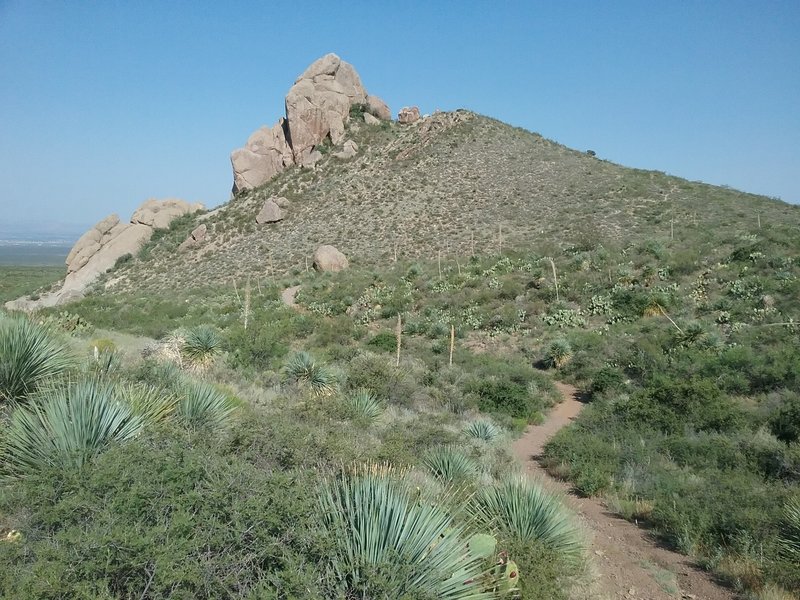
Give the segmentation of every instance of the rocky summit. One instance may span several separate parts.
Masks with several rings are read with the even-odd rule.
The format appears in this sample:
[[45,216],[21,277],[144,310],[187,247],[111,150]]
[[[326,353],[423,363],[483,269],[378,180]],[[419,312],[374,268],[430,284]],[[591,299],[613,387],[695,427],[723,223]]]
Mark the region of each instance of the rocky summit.
[[285,101],[285,116],[271,127],[262,127],[252,134],[244,147],[236,150],[231,155],[234,180],[233,189],[234,193],[260,186],[288,167],[293,165],[312,166],[322,157],[315,149],[326,139],[336,146],[344,140],[345,128],[352,106],[363,106],[366,113],[379,120],[391,120],[390,108],[378,96],[368,95],[355,68],[332,52],[313,62],[296,81],[287,94]]

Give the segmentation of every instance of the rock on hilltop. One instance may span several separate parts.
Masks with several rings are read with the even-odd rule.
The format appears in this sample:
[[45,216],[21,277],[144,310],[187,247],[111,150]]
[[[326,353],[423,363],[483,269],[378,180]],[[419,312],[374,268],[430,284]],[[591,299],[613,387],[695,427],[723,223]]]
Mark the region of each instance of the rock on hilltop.
[[370,114],[379,119],[389,120],[391,116],[388,106],[377,96],[368,95],[355,68],[332,52],[313,62],[296,81],[287,94],[285,101],[285,116],[271,127],[263,127],[252,134],[244,147],[234,151],[231,156],[234,178],[233,193],[262,185],[286,168],[293,165],[311,165],[315,159],[314,149],[327,138],[336,146],[344,140],[345,126],[352,106],[363,105]]

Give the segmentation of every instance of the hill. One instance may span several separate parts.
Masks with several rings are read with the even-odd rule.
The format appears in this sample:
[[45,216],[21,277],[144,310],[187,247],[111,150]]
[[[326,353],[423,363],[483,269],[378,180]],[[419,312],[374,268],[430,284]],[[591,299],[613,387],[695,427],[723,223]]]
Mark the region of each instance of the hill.
[[[471,254],[540,248],[553,252],[570,247],[603,244],[624,245],[646,239],[681,242],[696,257],[713,256],[732,235],[757,229],[758,224],[791,228],[800,224],[800,209],[779,201],[652,172],[626,168],[565,147],[537,135],[470,112],[436,113],[411,125],[385,122],[370,126],[353,117],[346,135],[359,145],[356,157],[342,161],[329,146],[315,168],[292,167],[257,189],[243,191],[220,209],[199,218],[208,225],[208,245],[188,253],[176,254],[175,250],[197,223],[196,219],[182,220],[167,234],[149,245],[139,258],[114,275],[122,278],[121,289],[139,288],[192,287],[193,283],[224,282],[232,276],[280,274],[303,271],[317,245],[331,243],[361,266],[388,265],[395,257],[432,260],[440,256],[465,257]],[[255,219],[265,198],[282,195],[293,203],[282,222],[257,227]]]

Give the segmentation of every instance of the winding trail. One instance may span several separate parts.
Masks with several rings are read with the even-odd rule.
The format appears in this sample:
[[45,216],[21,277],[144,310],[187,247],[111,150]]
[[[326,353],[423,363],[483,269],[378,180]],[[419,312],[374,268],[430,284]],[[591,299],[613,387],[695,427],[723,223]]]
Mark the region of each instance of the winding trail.
[[691,559],[663,547],[645,530],[612,514],[599,499],[579,497],[573,493],[569,484],[550,477],[538,462],[547,441],[559,430],[570,423],[584,408],[575,387],[561,383],[555,383],[564,400],[552,410],[544,424],[529,427],[513,445],[513,452],[524,464],[526,472],[541,479],[547,487],[565,494],[568,503],[579,516],[590,536],[589,553],[596,576],[591,597],[604,599],[671,600],[678,598],[705,600],[732,600],[737,597],[733,592],[716,584],[710,574],[694,566]]

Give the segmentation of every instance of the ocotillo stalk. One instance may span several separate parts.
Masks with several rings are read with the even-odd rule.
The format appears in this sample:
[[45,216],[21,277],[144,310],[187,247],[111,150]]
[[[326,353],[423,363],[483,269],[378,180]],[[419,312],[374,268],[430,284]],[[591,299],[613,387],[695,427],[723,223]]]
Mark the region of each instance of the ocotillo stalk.
[[453,364],[454,344],[455,340],[455,336],[454,325],[451,324],[450,340],[449,361],[449,365],[452,366]]
[[461,268],[460,263],[458,259],[458,257],[455,258],[456,262],[458,271],[458,275],[461,276]]
[[757,213],[758,230],[759,229],[761,229],[761,224],[760,213]]
[[305,259],[305,269],[307,273],[309,270],[308,262],[308,258],[306,256]]
[[396,353],[396,366],[399,367],[400,365],[401,348],[402,332],[402,323],[401,316],[398,312],[396,331],[396,340],[397,344]]
[[553,259],[551,258],[550,257],[550,261],[552,269],[557,302],[560,300],[559,295],[559,293],[557,275],[556,267]]

